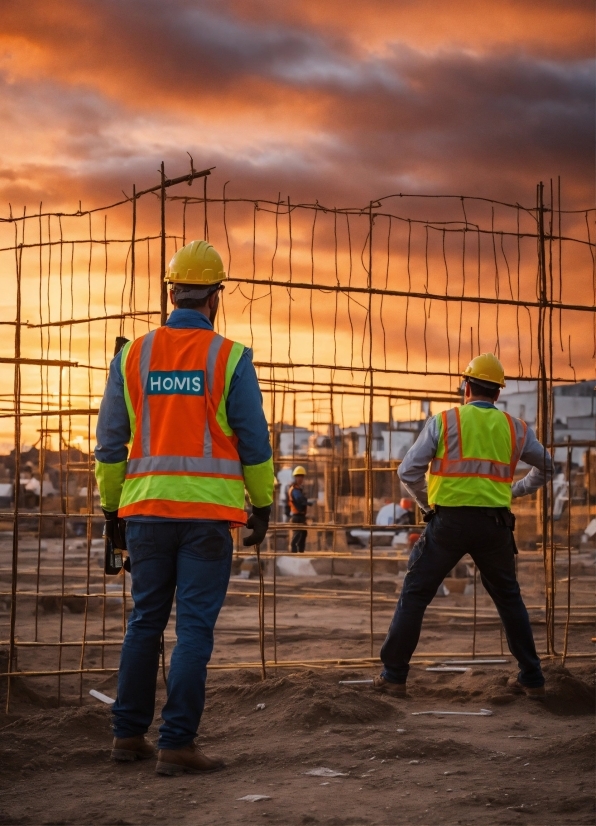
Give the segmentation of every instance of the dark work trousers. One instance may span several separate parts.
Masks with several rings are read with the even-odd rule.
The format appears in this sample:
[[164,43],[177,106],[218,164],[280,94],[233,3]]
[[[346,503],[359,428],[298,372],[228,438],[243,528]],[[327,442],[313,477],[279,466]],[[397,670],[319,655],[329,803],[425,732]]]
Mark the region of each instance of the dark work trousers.
[[[294,530],[291,542],[291,553],[304,553],[307,535],[307,530]],[[290,521],[295,524],[306,524],[306,514],[298,513],[291,516]]]
[[410,660],[418,643],[425,609],[434,597],[441,582],[466,553],[470,554],[480,572],[482,583],[495,604],[504,627],[509,648],[519,665],[519,681],[530,688],[542,686],[544,681],[526,608],[522,599],[515,571],[515,546],[510,528],[500,523],[494,511],[475,507],[450,508],[440,507],[413,548],[397,607],[380,654],[384,667],[382,674],[389,682],[406,683]]
[[167,701],[163,709],[158,745],[159,749],[176,749],[186,747],[196,736],[204,705],[207,667],[212,652],[214,627],[226,594],[230,573],[233,547],[228,521],[186,521],[140,522],[128,520],[126,530],[126,538],[131,561],[132,595],[134,602],[122,648],[116,701],[113,708],[115,738],[129,738],[146,733],[153,720],[161,634],[167,625],[175,594],[176,598],[176,644],[172,652],[167,683]]

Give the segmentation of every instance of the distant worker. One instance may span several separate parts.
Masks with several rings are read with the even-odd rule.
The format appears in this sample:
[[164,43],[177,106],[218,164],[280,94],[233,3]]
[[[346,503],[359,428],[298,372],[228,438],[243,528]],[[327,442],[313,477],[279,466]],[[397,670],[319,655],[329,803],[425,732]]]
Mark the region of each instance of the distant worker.
[[[464,372],[465,386],[464,404],[430,418],[415,444],[410,448],[398,470],[400,480],[425,513],[426,529],[412,549],[398,604],[380,655],[384,666],[380,676],[374,679],[374,688],[396,696],[405,696],[410,659],[416,649],[426,608],[435,595],[443,579],[468,552],[480,571],[482,583],[495,603],[505,630],[509,649],[518,662],[520,671],[511,689],[539,700],[545,696],[544,680],[528,616],[516,577],[514,556],[517,552],[513,533],[515,519],[510,510],[512,498],[534,493],[553,476],[552,458],[524,422],[499,410],[495,405],[505,381],[502,365],[493,354],[482,354],[472,360]],[[519,460],[533,466],[527,475],[512,486],[515,469]],[[425,474],[430,464],[428,490]]]
[[[308,506],[314,504],[314,500],[307,499],[302,489],[305,481],[306,471],[303,466],[298,466],[294,469],[292,483],[287,490],[287,501],[286,512],[289,517],[291,523],[298,524],[306,524],[307,518],[307,510]],[[307,536],[307,530],[294,530],[291,542],[291,553],[304,553]]]
[[414,509],[414,503],[412,499],[408,498],[401,498],[400,501],[400,507],[407,513],[402,518],[400,524],[414,525],[416,521]]
[[411,499],[405,498],[401,498],[399,505],[395,503],[390,499],[386,499],[386,504],[381,507],[378,512],[375,521],[376,525],[382,525],[386,526],[397,525],[409,525],[415,523],[414,514],[414,505]]
[[[172,652],[167,685],[167,701],[161,713],[157,773],[170,775],[223,769],[223,761],[205,756],[194,743],[204,706],[206,673],[213,647],[213,631],[229,582],[233,545],[229,527],[247,524],[253,531],[243,542],[248,546],[263,542],[268,528],[274,483],[272,455],[261,395],[250,350],[215,333],[213,327],[226,277],[219,253],[206,241],[193,241],[177,251],[169,264],[170,301],[175,306],[165,325],[127,344],[113,360],[97,423],[96,474],[109,537],[118,548],[127,548],[131,567],[133,607],[122,649],[116,702],[113,707],[113,760],[125,761],[153,757],[155,752],[144,736],[153,720],[161,636],[176,597],[176,645]],[[252,503],[252,516],[245,518],[245,487]]]

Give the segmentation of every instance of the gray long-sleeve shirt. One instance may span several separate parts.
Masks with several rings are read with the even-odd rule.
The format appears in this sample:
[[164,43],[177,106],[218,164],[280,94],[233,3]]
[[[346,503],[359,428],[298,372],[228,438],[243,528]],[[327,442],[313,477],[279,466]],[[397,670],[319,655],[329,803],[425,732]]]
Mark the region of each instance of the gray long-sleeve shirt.
[[[406,454],[398,470],[399,478],[409,493],[418,503],[421,509],[425,511],[429,510],[426,475],[429,466],[437,451],[439,439],[439,431],[436,418],[432,417],[427,422],[415,443]],[[533,493],[545,484],[553,476],[554,468],[550,455],[537,439],[532,429],[528,427],[520,458],[522,462],[532,466],[527,475],[512,485],[512,496],[516,498]],[[483,408],[496,408],[491,403],[478,401],[470,403]]]

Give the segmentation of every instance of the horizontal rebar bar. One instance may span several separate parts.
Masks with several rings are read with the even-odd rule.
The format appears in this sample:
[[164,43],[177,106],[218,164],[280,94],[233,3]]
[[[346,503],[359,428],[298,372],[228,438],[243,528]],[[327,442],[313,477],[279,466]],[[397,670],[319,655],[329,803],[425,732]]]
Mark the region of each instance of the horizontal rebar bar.
[[290,290],[291,289],[344,293],[351,293],[389,297],[397,297],[448,302],[514,306],[515,307],[530,307],[538,309],[548,308],[562,310],[596,313],[596,305],[581,305],[557,303],[544,301],[525,301],[513,299],[495,298],[479,296],[453,295],[355,286],[349,285],[325,284],[267,279],[257,279],[230,277],[229,282],[251,284],[263,286],[275,286]]
[[[56,416],[97,415],[99,412],[99,408],[76,408],[54,409],[50,409],[35,411],[18,412],[19,418],[42,417]],[[1,412],[0,418],[14,418],[18,414]]]
[[[295,370],[300,368],[305,369],[321,369],[331,371],[346,371],[354,373],[412,375],[434,377],[438,376],[445,377],[461,378],[462,372],[430,370],[421,371],[412,369],[390,368],[383,368],[371,366],[342,365],[318,363],[290,362],[275,362],[258,360],[254,362],[255,367]],[[527,382],[540,380],[540,376],[506,375],[505,380],[514,380]],[[576,383],[587,379],[575,378],[553,377],[550,381],[561,383]],[[365,392],[370,392],[370,388],[365,386]]]
[[30,329],[54,327],[61,327],[89,323],[99,321],[124,319],[155,315],[159,315],[161,311],[151,311],[131,311],[118,314],[110,314],[92,317],[76,319],[71,319],[60,321],[48,322],[37,324],[26,323],[24,326]]
[[[28,220],[45,217],[80,217],[98,212],[106,211],[130,202],[133,200],[132,196],[125,196],[125,199],[103,206],[97,207],[87,210],[80,209],[75,212],[70,213],[64,212],[42,212],[27,214],[20,216],[11,216],[8,218],[0,217],[0,223],[15,223]],[[215,166],[199,171],[193,171],[186,175],[171,179],[167,178],[164,180],[163,185],[166,188],[182,183],[189,182],[198,178],[210,175]],[[162,182],[154,187],[139,191],[135,193],[135,198],[138,199],[146,194],[159,192],[162,188]]]
[[[356,667],[365,668],[378,666],[381,662],[379,658],[369,657],[365,658],[344,658],[301,660],[266,660],[265,665],[269,668],[335,668]],[[46,671],[21,671],[1,672],[0,677],[34,677],[61,676],[85,674],[115,673],[120,669],[113,667],[96,668],[70,669]],[[456,658],[469,657],[469,652],[442,652],[422,653],[414,656],[411,661],[413,665],[424,665],[428,660],[440,658]],[[223,664],[211,663],[207,666],[208,670],[230,670],[261,669],[262,661],[243,661]],[[592,659],[596,656],[592,653],[567,653],[567,659]],[[559,661],[561,657],[544,651],[538,651],[542,659]],[[486,651],[488,652],[476,652],[476,656],[491,658],[501,656],[501,652]]]

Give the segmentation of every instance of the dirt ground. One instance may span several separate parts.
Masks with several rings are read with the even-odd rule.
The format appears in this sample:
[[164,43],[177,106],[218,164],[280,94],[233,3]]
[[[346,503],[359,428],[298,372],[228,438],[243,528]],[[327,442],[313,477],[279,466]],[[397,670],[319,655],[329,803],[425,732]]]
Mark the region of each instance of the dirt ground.
[[[594,823],[594,681],[591,660],[574,657],[563,667],[555,661],[545,661],[548,697],[542,704],[509,693],[506,682],[516,671],[502,639],[498,620],[485,592],[478,590],[476,656],[499,657],[504,649],[505,665],[474,665],[465,673],[437,673],[424,670],[446,652],[470,655],[472,594],[453,593],[430,604],[406,700],[376,695],[369,686],[340,686],[339,679],[370,678],[379,667],[270,668],[264,682],[258,670],[210,670],[205,711],[198,740],[208,754],[222,755],[228,768],[211,776],[156,777],[152,760],[123,766],[110,761],[110,709],[89,696],[91,686],[115,697],[116,674],[61,677],[59,708],[57,677],[15,678],[10,714],[0,714],[0,824],[197,824],[271,823],[282,824],[506,824],[529,823],[557,826]],[[280,661],[371,656],[367,581],[356,573],[351,576],[277,577],[276,648]],[[257,583],[235,578],[216,628],[213,666],[258,660]],[[87,615],[49,604],[38,610],[38,639],[55,640],[62,622],[62,638],[74,642],[62,652],[61,667],[76,667],[81,659],[80,639],[85,621],[87,640],[120,639],[123,606],[116,597],[106,603],[105,613],[95,608]],[[592,653],[593,570],[573,582],[576,625],[570,627],[569,650],[573,655]],[[540,649],[545,647],[541,565],[520,557],[520,576]],[[377,652],[391,617],[401,576],[384,575],[375,580],[373,649]],[[57,648],[19,648],[19,669],[56,668],[59,655]],[[84,667],[117,667],[118,646],[89,646],[84,653]],[[20,639],[32,639],[36,600],[20,597],[17,629]],[[272,599],[267,597],[267,659],[274,657]],[[435,716],[420,714],[425,711],[478,711],[491,709],[491,716]],[[160,677],[156,719],[149,736],[155,741],[165,689]],[[564,639],[564,614],[557,618],[557,646]],[[168,655],[174,642],[173,619],[165,635]],[[332,769],[338,776],[307,774],[314,769]],[[256,803],[241,799],[248,795],[263,795]],[[7,612],[0,606],[0,624],[6,624]]]
[[[198,823],[349,824],[531,824],[559,826],[594,823],[594,681],[591,661],[594,611],[594,552],[575,554],[570,569],[563,558],[557,569],[556,649],[563,649],[567,577],[571,571],[572,614],[566,667],[546,659],[547,700],[539,704],[510,692],[506,683],[515,673],[493,604],[479,585],[475,636],[471,615],[474,599],[470,586],[437,598],[429,605],[406,700],[376,695],[369,686],[339,686],[340,679],[369,678],[378,672],[378,665],[350,664],[348,659],[377,657],[403,578],[403,561],[380,563],[374,582],[372,645],[370,598],[366,559],[334,560],[335,567],[312,576],[272,576],[272,559],[266,571],[266,658],[286,662],[335,661],[336,667],[268,668],[264,682],[258,669],[241,666],[259,661],[257,581],[241,579],[239,559],[218,624],[199,741],[207,753],[224,757],[228,768],[211,776],[156,777],[153,760],[127,765],[110,763],[110,708],[89,696],[90,687],[115,697],[119,646],[131,598],[122,599],[122,582],[105,581],[97,559],[74,541],[63,551],[60,541],[48,539],[41,553],[34,542],[21,550],[16,626],[19,643],[16,668],[22,671],[87,668],[113,669],[113,673],[16,678],[12,683],[10,714],[0,713],[0,824],[194,824]],[[539,649],[545,651],[544,574],[539,554],[523,551],[519,557],[519,575]],[[506,664],[474,665],[465,673],[437,673],[424,670],[450,656],[470,657],[473,650],[477,657],[506,658]],[[8,638],[10,600],[0,598],[0,641]],[[478,711],[490,709],[492,716],[431,716],[422,711]],[[155,741],[165,690],[160,676],[155,721],[149,736]],[[166,631],[166,665],[175,641],[175,612]],[[10,577],[9,545],[6,541],[0,579]],[[43,598],[34,597],[39,557]],[[6,646],[0,643],[0,672],[6,671]],[[0,680],[0,709],[5,709],[6,679]],[[339,775],[307,774],[314,769],[331,769]],[[81,593],[100,594],[106,590],[114,596],[86,598]],[[241,799],[248,795],[263,795],[256,803]],[[63,588],[68,598],[50,596]]]
[[[478,666],[464,674],[432,674],[415,667],[408,700],[377,696],[368,686],[339,686],[338,679],[368,676],[371,672],[339,670],[303,671],[261,680],[259,674],[219,672],[211,675],[200,741],[207,753],[224,755],[228,768],[214,775],[167,778],[154,775],[153,760],[122,765],[110,762],[109,708],[89,699],[83,706],[40,710],[27,705],[21,691],[18,711],[1,719],[1,824],[19,824],[274,823],[285,824],[520,824],[593,824],[594,779],[593,689],[588,685],[592,669],[585,665],[568,669],[547,664],[548,696],[544,705],[508,693],[505,685],[511,669]],[[492,716],[469,717],[417,715],[423,710],[478,711],[485,707],[493,711]],[[335,777],[309,775],[310,770],[324,768],[342,773]],[[100,685],[106,693],[114,693],[115,675]],[[250,794],[267,798],[252,803],[239,799]],[[155,739],[157,723],[149,734]]]

